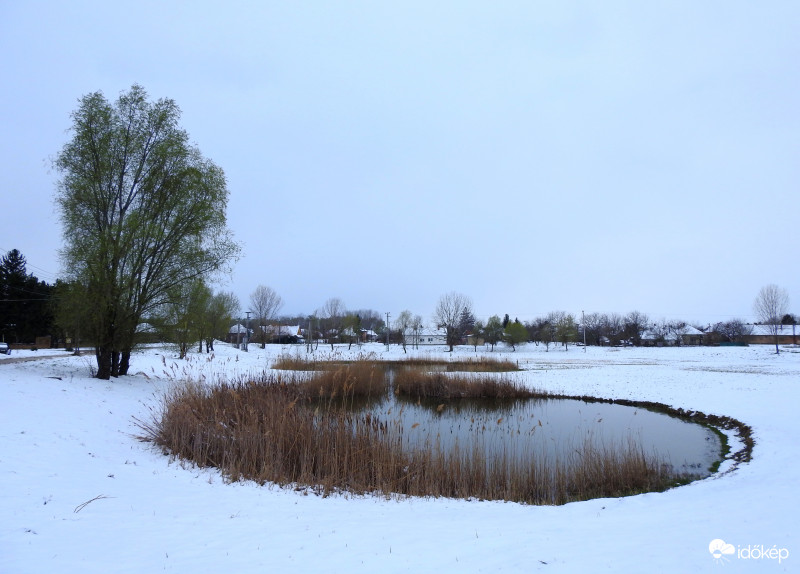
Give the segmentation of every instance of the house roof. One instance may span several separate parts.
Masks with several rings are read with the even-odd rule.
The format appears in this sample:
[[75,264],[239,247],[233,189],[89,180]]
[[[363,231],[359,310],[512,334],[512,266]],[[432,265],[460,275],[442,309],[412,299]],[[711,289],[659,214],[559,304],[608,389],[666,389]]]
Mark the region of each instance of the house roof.
[[[793,335],[793,325],[774,325],[776,326],[765,324],[756,324],[752,326],[752,331],[751,335],[758,336],[770,336],[774,335],[773,327],[778,327],[777,331],[778,335]],[[794,332],[800,333],[800,329],[796,328]]]
[[301,327],[298,325],[294,326],[284,325],[277,326],[271,325],[267,325],[263,327],[265,333],[268,333],[272,335],[285,336],[301,336]]
[[[672,331],[666,333],[662,338],[667,341],[672,341],[676,340],[678,336],[705,336],[704,332],[692,326],[687,325],[680,331],[679,335]],[[656,340],[660,337],[656,332],[649,330],[642,333],[641,339],[647,341],[652,340]]]
[[157,333],[157,329],[151,324],[146,322],[144,322],[137,325],[136,332],[139,333]]
[[696,336],[700,335],[701,336],[706,334],[695,327],[688,325],[681,332],[682,335],[689,335]]

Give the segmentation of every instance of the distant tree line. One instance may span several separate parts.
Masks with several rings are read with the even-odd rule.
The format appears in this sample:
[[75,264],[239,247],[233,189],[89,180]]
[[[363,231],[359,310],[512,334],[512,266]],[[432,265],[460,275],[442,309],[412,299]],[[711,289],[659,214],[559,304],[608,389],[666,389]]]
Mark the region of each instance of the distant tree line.
[[[233,293],[212,290],[202,278],[174,285],[163,302],[141,319],[133,338],[133,344],[158,341],[173,343],[183,358],[194,344],[199,352],[212,352],[215,340],[225,340],[235,322],[249,327],[253,343],[287,342],[273,326],[299,326],[308,346],[346,344],[350,346],[373,340],[402,345],[403,349],[418,347],[427,323],[422,316],[405,309],[392,319],[388,329],[384,314],[367,307],[349,311],[340,297],[329,298],[310,315],[278,315],[284,301],[272,287],[260,285],[251,293],[248,318],[243,316],[241,303]],[[492,351],[501,342],[514,350],[524,343],[569,349],[570,343],[602,346],[641,345],[646,335],[648,344],[681,344],[682,337],[691,327],[686,321],[651,320],[645,313],[634,311],[624,314],[591,312],[578,316],[562,311],[554,311],[523,323],[507,314],[490,316],[486,321],[476,319],[471,298],[451,291],[441,297],[429,324],[445,333],[445,343],[451,350],[457,345],[488,346]],[[91,323],[82,298],[83,288],[79,283],[59,281],[50,285],[27,272],[25,257],[15,248],[3,256],[0,268],[0,333],[6,342],[31,344],[37,336],[49,335],[60,344],[69,340],[72,347],[95,346]],[[759,294],[754,308],[764,325],[796,325],[797,317],[787,312],[789,296],[782,290],[770,286]],[[704,334],[703,344],[738,343],[746,342],[754,326],[735,318],[712,325],[694,326]]]
[[33,344],[36,337],[53,335],[53,286],[38,279],[35,275],[28,273],[26,258],[16,249],[11,249],[2,259],[0,266],[0,337],[4,342],[16,344]]

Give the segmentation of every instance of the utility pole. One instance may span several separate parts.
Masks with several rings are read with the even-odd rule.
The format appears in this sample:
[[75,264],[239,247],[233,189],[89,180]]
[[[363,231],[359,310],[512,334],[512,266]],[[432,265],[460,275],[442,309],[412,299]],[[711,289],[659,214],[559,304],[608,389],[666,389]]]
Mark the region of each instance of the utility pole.
[[585,319],[585,315],[583,309],[582,312],[582,317],[583,337],[583,351],[586,352],[586,334]]
[[386,314],[386,340],[387,352],[389,349],[389,344],[390,346],[389,339],[390,330],[389,325],[390,325],[389,321],[390,317],[390,313],[388,311]]
[[249,334],[250,328],[250,316],[252,312],[253,311],[246,311],[247,318],[246,325],[246,330],[243,349],[244,351],[248,351]]

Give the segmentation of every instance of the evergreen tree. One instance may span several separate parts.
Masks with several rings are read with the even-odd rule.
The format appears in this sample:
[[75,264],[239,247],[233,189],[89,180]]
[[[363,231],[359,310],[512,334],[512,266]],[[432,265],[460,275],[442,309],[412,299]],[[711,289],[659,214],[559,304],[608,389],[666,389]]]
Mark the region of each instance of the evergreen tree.
[[52,297],[54,287],[27,273],[25,257],[16,249],[12,249],[2,259],[0,266],[0,335],[4,341],[16,343],[33,343],[36,337],[51,335],[53,326]]
[[473,332],[476,320],[470,306],[465,305],[462,310],[459,318],[458,329],[460,338],[465,337]]

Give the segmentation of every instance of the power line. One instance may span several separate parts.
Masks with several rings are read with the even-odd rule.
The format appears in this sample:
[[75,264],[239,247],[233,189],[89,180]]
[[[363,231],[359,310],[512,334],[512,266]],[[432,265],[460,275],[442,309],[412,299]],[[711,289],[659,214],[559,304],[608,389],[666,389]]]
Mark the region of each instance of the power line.
[[[28,268],[33,268],[39,271],[39,273],[44,275],[46,279],[51,279],[49,280],[54,281],[58,279],[58,274],[54,273],[32,264],[28,262],[23,253],[17,250],[25,259],[26,272]],[[13,250],[8,250],[0,247],[0,251],[4,253],[3,257]],[[31,272],[29,275],[33,275]]]

